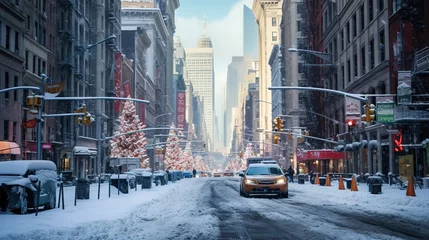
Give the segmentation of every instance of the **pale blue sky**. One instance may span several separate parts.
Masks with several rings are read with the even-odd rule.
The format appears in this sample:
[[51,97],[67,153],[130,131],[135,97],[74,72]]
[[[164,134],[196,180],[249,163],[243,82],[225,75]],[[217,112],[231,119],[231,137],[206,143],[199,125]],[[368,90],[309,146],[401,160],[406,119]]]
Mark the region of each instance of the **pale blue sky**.
[[[214,50],[215,86],[215,94],[214,98],[216,115],[219,121],[222,121],[223,107],[225,94],[224,90],[225,86],[228,66],[231,62],[232,56],[241,56],[243,52],[243,3],[251,8],[253,0],[180,0],[180,6],[176,13],[176,31],[175,36],[179,36],[183,47],[188,48],[196,47],[198,41],[203,31],[204,12],[207,20],[207,34],[212,40]],[[222,130],[223,123],[219,122],[219,126]]]

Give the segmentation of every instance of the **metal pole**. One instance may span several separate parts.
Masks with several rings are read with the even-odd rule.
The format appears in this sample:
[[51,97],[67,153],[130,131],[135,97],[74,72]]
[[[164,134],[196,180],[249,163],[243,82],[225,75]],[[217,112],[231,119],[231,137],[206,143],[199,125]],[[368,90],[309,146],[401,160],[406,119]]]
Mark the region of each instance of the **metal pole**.
[[[362,148],[358,151],[360,151],[359,156],[358,170],[358,174],[362,175],[364,171],[363,164],[363,160],[364,148]],[[363,141],[363,133],[361,130],[359,138],[361,144]]]
[[372,151],[370,147],[370,132],[368,131],[367,133],[368,151],[367,150],[368,154],[368,173],[371,174],[373,173],[372,158]]
[[393,156],[394,152],[393,145],[393,138],[392,134],[389,133],[389,172],[393,174],[394,173],[393,164]]
[[42,158],[42,148],[41,144],[42,140],[42,123],[43,125],[42,119],[42,115],[44,103],[45,87],[45,80],[46,76],[45,74],[41,74],[41,86],[40,90],[41,100],[41,105],[38,110],[37,129],[37,154],[36,158],[37,160],[41,160]]
[[382,155],[381,138],[381,131],[380,133],[381,129],[379,127],[377,130],[377,144],[378,142],[377,149],[378,167],[377,171],[381,173],[383,173],[382,166]]

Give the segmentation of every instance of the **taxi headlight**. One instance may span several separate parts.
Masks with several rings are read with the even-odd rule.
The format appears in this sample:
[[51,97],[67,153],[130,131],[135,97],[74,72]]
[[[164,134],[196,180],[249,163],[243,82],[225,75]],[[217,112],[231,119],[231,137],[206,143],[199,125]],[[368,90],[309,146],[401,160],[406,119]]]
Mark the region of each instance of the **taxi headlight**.
[[278,184],[282,184],[286,182],[285,179],[279,179],[275,182]]
[[245,180],[245,184],[256,184],[256,181],[247,179]]

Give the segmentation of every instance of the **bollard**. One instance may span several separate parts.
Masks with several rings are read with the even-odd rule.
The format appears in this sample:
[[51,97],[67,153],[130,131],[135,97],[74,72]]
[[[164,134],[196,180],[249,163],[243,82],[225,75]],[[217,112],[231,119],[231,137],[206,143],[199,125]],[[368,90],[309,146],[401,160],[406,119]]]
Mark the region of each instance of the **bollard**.
[[61,195],[63,182],[61,180],[60,185],[59,191],[58,202],[58,208],[60,208],[61,199]]
[[64,193],[63,184],[62,182],[60,186],[61,188],[62,202],[62,208],[64,211],[65,207],[64,200],[65,202],[64,197]]
[[119,186],[120,188],[120,175],[118,172],[118,195],[120,195]]
[[101,178],[99,174],[98,179],[98,199],[100,199],[100,192]]
[[108,185],[109,183],[108,188],[109,188],[108,191],[108,196],[110,199],[111,191],[111,177],[110,179],[111,176],[110,175],[108,176],[109,180],[108,178]]
[[35,216],[38,216],[38,212],[40,199],[41,185],[41,181],[39,180],[37,192],[36,208],[36,212]]
[[76,206],[77,202],[77,185],[78,185],[76,182],[75,191],[75,195],[74,202],[74,206]]

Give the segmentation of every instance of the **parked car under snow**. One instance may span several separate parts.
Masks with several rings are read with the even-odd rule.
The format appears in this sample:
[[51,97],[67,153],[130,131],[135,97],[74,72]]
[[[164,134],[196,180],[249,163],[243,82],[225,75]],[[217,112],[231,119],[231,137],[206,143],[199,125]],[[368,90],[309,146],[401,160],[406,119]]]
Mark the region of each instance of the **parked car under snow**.
[[39,202],[38,206],[43,206],[47,209],[51,209],[55,207],[56,199],[56,183],[57,179],[56,166],[52,161],[40,160],[16,160],[12,161],[0,162],[0,203],[1,211],[5,211],[10,210],[18,213],[25,214],[29,208],[35,208],[37,205],[37,199],[39,180],[41,185]]

